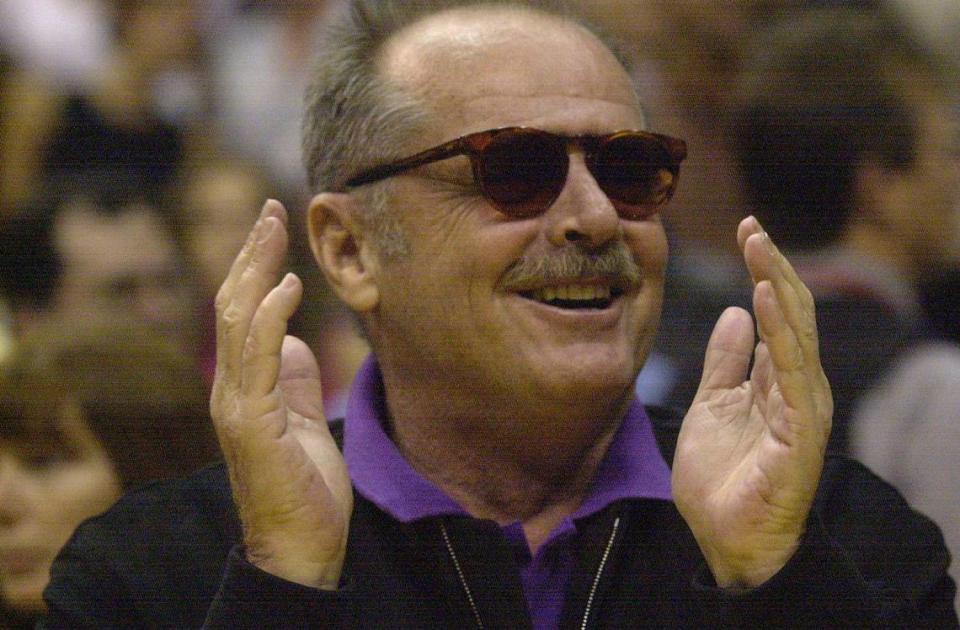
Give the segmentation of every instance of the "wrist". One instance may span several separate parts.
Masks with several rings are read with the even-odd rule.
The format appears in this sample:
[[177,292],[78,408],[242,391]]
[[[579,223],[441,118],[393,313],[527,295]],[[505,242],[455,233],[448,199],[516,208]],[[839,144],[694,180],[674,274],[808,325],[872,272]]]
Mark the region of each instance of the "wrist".
[[708,551],[704,548],[704,555],[708,567],[718,587],[734,591],[756,588],[766,582],[779,572],[795,554],[799,546],[799,537],[790,543],[782,546],[768,547],[761,545],[752,546],[741,552],[723,551],[715,549]]
[[305,560],[303,555],[292,553],[267,552],[247,547],[244,552],[246,560],[259,569],[265,572],[290,582],[313,588],[332,591],[338,589],[342,573],[343,561],[343,556],[324,561],[315,561]]

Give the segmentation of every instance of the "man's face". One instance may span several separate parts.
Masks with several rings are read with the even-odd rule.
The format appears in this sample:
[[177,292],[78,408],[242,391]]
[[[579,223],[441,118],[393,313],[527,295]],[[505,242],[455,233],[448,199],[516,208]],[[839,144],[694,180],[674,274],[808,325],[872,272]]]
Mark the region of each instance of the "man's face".
[[175,245],[169,231],[151,207],[132,205],[115,216],[105,215],[84,204],[77,204],[62,211],[56,227],[55,243],[63,261],[63,271],[55,296],[54,309],[61,313],[102,318],[131,316],[148,323],[178,341],[188,343],[193,315],[190,292],[184,282]]
[[[482,400],[492,416],[527,409],[553,409],[586,403],[622,404],[648,352],[659,317],[667,246],[660,220],[623,221],[590,174],[578,149],[571,149],[569,177],[560,196],[542,216],[515,220],[492,208],[475,187],[467,157],[442,161],[394,178],[390,212],[396,213],[411,250],[407,257],[382,263],[379,276],[380,301],[372,316],[372,334],[387,381],[405,380],[444,391],[444,404],[468,406]],[[506,16],[488,11],[483,14],[445,14],[428,19],[397,37],[386,50],[383,67],[387,75],[405,83],[434,108],[430,132],[407,149],[410,154],[471,132],[506,126],[529,126],[560,134],[596,134],[643,126],[626,73],[603,46],[580,29],[546,18],[513,13]],[[534,262],[568,253],[579,258],[618,246],[624,247],[639,268],[641,280],[603,308],[563,308],[546,304],[536,290],[589,285],[609,286],[615,279],[591,275],[548,282],[536,277],[523,293],[506,281],[506,274],[522,259]]]

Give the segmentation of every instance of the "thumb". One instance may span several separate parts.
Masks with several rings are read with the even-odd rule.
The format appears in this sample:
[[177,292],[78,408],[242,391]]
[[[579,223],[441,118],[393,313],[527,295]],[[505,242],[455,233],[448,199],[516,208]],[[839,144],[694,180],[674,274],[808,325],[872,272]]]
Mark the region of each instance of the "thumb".
[[715,325],[706,349],[702,378],[695,399],[698,400],[712,391],[739,387],[746,379],[754,345],[754,330],[753,319],[746,310],[736,307],[730,307],[723,312]]
[[318,421],[325,422],[321,381],[318,364],[310,348],[299,338],[288,335],[283,340],[281,355],[281,364],[277,383],[282,393],[288,409],[304,417]]

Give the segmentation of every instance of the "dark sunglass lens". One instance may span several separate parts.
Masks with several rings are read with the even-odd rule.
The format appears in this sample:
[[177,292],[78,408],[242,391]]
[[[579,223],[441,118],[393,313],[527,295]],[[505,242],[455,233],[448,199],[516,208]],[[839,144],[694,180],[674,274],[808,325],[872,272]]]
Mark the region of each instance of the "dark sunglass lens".
[[512,131],[503,133],[493,138],[482,153],[479,175],[484,192],[501,211],[516,217],[530,216],[543,212],[552,203],[563,187],[568,169],[568,158],[563,140],[549,135],[535,132]]
[[654,214],[658,206],[668,200],[674,187],[675,175],[668,152],[656,139],[637,135],[623,135],[611,139],[603,145],[597,157],[595,175],[600,186],[613,201],[625,206],[622,210],[638,219]]

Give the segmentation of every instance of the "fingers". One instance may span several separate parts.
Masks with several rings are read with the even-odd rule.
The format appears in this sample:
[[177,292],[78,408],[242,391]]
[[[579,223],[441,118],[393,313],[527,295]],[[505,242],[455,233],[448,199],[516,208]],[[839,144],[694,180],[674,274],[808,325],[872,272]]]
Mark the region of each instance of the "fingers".
[[[810,357],[805,354],[795,332],[787,322],[771,283],[765,280],[757,285],[754,295],[754,311],[757,315],[758,328],[776,372],[776,381],[779,385],[782,397],[787,405],[808,415],[814,413],[816,409],[813,386],[820,369],[819,363],[810,361]],[[772,383],[766,383],[761,386],[761,390],[768,391]]]
[[816,323],[814,301],[809,290],[796,273],[791,264],[780,252],[755,218],[751,217],[741,222],[738,237],[749,271],[756,287],[766,280],[770,282],[782,314],[788,326],[792,329],[805,356],[814,361],[819,362],[819,350]]
[[324,419],[323,401],[320,370],[315,357],[305,342],[295,337],[288,336],[283,339],[282,350],[282,358],[279,377],[279,385],[291,410],[305,417],[320,420]]
[[698,397],[703,393],[719,389],[731,389],[740,386],[745,379],[753,350],[754,335],[752,317],[742,308],[730,307],[722,313],[715,326],[707,346],[704,362],[703,373],[698,393]]
[[755,218],[751,217],[741,222],[738,232],[738,240],[755,286],[753,302],[760,336],[766,345],[785,401],[790,407],[816,415],[822,415],[826,402],[829,398],[829,388],[821,368],[814,301],[811,294],[788,261],[776,247]]
[[272,289],[258,306],[251,322],[243,350],[240,391],[245,398],[255,400],[265,397],[276,388],[281,370],[281,350],[286,332],[288,320],[296,310],[302,296],[302,284],[295,274],[288,273],[280,284]]
[[285,257],[287,246],[286,222],[287,214],[281,203],[270,199],[265,204],[258,220],[241,251],[234,262],[216,297],[217,327],[217,374],[215,388],[239,389],[244,349],[252,320],[260,304],[276,283],[276,277]]

